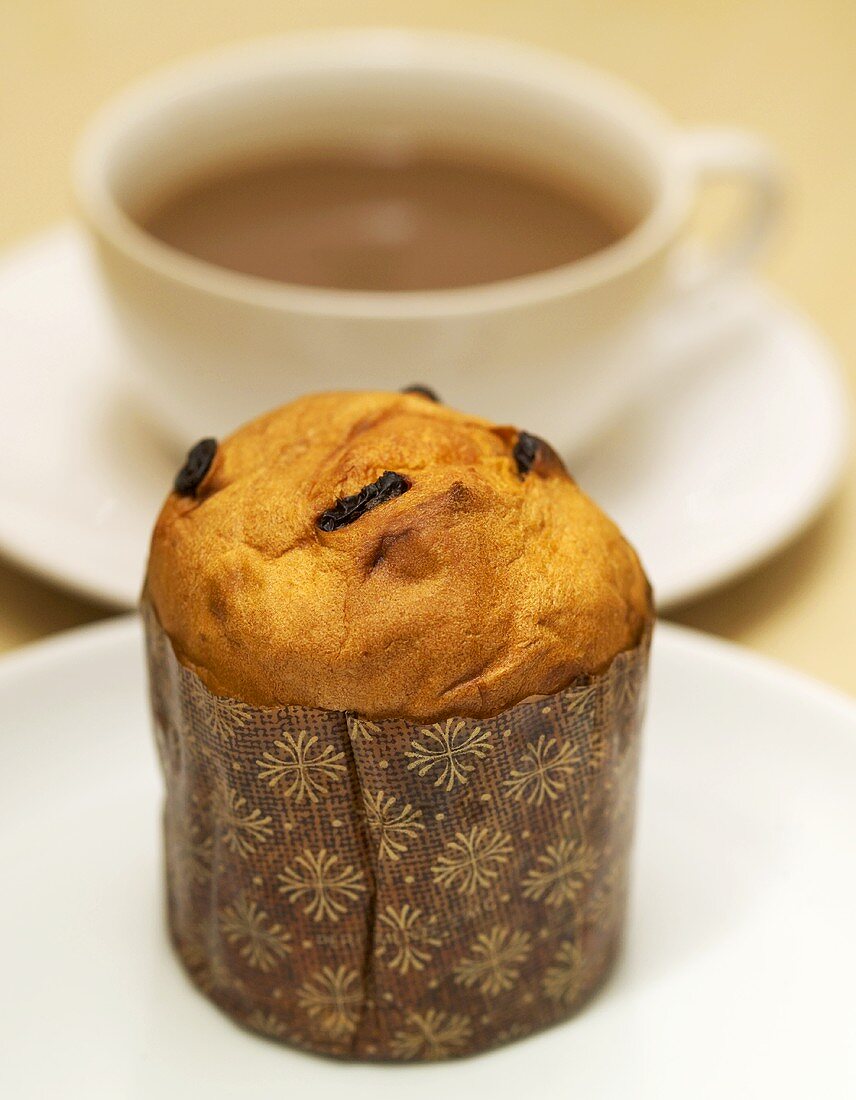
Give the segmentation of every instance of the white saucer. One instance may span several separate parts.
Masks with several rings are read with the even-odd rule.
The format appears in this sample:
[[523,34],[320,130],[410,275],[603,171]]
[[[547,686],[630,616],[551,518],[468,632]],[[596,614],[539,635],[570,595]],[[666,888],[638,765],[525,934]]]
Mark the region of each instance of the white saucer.
[[[661,609],[689,599],[757,563],[804,527],[828,498],[842,469],[846,437],[845,403],[834,359],[807,323],[752,282],[731,285],[680,316],[658,339],[658,353],[674,360],[674,372],[587,455],[571,463],[579,482],[613,515],[637,547],[651,575]],[[86,245],[76,227],[61,226],[19,247],[0,265],[0,367],[5,386],[0,409],[0,550],[23,566],[88,595],[123,607],[136,603],[151,525],[181,457],[131,397],[111,319],[98,289]],[[573,416],[573,396],[567,395],[568,416]]]
[[192,988],[170,954],[163,925],[159,825],[160,788],[146,714],[139,624],[131,618],[68,633],[0,662],[3,772],[0,831],[3,903],[0,907],[1,1032],[0,1095],[11,1098],[207,1100],[303,1096],[318,1100],[487,1096],[516,1099],[537,1087],[538,1096],[673,1100],[752,1096],[850,1098],[856,1094],[856,950],[856,881],[852,872],[856,813],[856,704],[738,649],[665,624],[656,632],[632,914],[627,948],[609,985],[575,1021],[477,1059],[425,1068],[355,1067],[299,1054],[238,1030]]

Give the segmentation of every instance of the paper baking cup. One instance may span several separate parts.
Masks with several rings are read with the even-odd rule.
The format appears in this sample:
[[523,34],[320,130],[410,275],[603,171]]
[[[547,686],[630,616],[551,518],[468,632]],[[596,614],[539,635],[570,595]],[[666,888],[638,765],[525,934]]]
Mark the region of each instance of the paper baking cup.
[[401,719],[372,722],[356,714],[299,706],[265,708],[212,694],[196,674],[179,663],[151,608],[144,606],[154,728],[165,781],[165,839],[169,928],[179,955],[193,982],[234,1020],[268,1037],[323,1054],[366,1060],[423,1061],[475,1054],[570,1017],[604,980],[619,946],[625,909],[649,635],[598,675],[581,677],[556,695],[529,699],[490,719],[453,718],[430,724]]

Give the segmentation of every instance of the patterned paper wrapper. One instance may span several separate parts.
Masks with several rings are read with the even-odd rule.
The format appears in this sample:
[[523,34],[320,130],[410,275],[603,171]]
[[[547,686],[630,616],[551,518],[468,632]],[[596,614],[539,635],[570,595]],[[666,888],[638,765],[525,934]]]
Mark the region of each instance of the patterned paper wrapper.
[[262,1034],[317,1053],[362,1060],[423,1061],[473,1054],[534,1032],[572,1015],[605,979],[619,947],[625,910],[649,635],[598,675],[579,678],[561,693],[525,701],[490,719],[449,719],[431,725],[402,720],[369,721],[355,714],[303,707],[261,708],[210,693],[196,674],[179,663],[150,606],[144,604],[152,711],[166,791],[164,814],[169,928],[175,947],[192,981],[236,1022]]

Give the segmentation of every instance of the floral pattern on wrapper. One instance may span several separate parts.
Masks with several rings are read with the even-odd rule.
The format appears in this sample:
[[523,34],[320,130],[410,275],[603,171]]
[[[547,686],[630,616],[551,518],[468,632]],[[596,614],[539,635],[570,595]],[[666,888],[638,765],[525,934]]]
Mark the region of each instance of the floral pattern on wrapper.
[[581,677],[560,693],[525,701],[493,718],[414,723],[304,707],[262,708],[211,694],[196,674],[180,664],[150,605],[144,603],[150,690],[156,743],[165,783],[165,842],[170,935],[194,984],[238,1023],[271,1038],[323,1054],[368,1060],[427,1061],[472,1054],[522,1037],[571,1016],[605,980],[619,947],[626,903],[649,635],[598,675]]

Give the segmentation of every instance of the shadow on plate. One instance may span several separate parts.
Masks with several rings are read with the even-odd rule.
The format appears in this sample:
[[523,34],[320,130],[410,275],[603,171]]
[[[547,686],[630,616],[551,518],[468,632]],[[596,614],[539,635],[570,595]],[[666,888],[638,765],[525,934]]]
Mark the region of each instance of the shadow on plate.
[[777,853],[783,852],[787,833],[777,826],[778,813],[773,805],[761,813],[751,807],[756,797],[747,778],[746,790],[740,784],[736,798],[734,782],[723,795],[714,784],[699,783],[698,771],[704,770],[704,753],[692,752],[669,768],[658,767],[656,774],[643,774],[641,845],[637,846],[627,945],[610,988],[614,993],[635,992],[653,982],[667,980],[673,972],[686,967],[730,937],[766,893],[780,863]]

